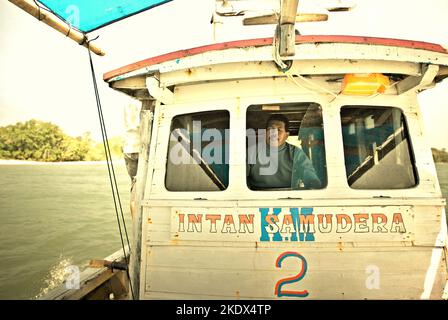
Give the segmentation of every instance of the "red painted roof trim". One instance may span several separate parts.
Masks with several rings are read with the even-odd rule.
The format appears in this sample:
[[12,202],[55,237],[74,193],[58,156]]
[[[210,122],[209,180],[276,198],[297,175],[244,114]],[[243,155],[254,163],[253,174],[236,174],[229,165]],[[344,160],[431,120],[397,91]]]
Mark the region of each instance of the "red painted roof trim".
[[[106,81],[110,79],[142,68],[168,61],[182,58],[210,51],[221,50],[233,48],[239,48],[272,45],[273,37],[268,38],[263,38],[247,40],[242,40],[208,45],[174,52],[147,59],[113,70],[104,74],[102,78]],[[416,41],[394,39],[356,36],[345,36],[323,35],[316,36],[304,35],[300,35],[296,37],[296,44],[307,43],[347,43],[366,44],[403,47],[415,49],[420,49],[442,53],[448,53],[448,51],[438,44]]]

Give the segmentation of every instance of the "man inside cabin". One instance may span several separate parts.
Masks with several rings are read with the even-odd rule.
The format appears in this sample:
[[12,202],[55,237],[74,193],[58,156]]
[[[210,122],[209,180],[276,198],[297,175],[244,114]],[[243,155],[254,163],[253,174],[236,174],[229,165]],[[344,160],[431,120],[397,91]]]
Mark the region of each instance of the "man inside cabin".
[[262,138],[257,144],[248,145],[247,183],[250,189],[256,190],[269,189],[317,189],[322,187],[321,182],[316,173],[312,163],[305,153],[302,149],[286,142],[289,135],[289,121],[287,117],[281,114],[273,114],[268,119],[266,123],[266,134],[265,143]]

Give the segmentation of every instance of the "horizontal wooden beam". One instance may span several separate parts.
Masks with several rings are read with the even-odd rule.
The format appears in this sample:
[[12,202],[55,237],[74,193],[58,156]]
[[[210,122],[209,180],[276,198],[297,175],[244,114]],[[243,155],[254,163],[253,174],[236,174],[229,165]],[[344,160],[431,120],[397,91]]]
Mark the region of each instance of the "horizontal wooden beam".
[[10,2],[39,20],[73,40],[87,48],[91,51],[100,56],[104,56],[105,52],[94,44],[88,43],[86,35],[79,31],[72,28],[66,23],[64,22],[54,14],[44,9],[37,6],[36,2],[29,0],[7,0]]
[[140,76],[132,77],[116,81],[112,83],[111,82],[111,87],[115,89],[129,89],[133,90],[142,89],[146,89],[146,75],[142,75]]
[[[244,62],[216,64],[211,66],[203,66],[187,69],[189,70],[177,70],[160,74],[160,86],[165,87],[169,87],[174,85],[194,83],[209,81],[231,80],[257,78],[263,78],[279,76],[284,76],[284,74],[276,68],[272,61],[265,61],[263,62]],[[419,76],[420,69],[418,64],[407,62],[386,61],[374,60],[370,61],[335,59],[333,60],[295,60],[290,70],[291,74],[310,75],[333,75],[349,73],[389,73]]]
[[89,267],[94,268],[102,268],[106,267],[113,270],[115,269],[120,270],[127,270],[127,266],[126,263],[122,262],[112,261],[107,260],[103,260],[93,259],[95,260],[90,260],[89,265]]
[[[274,24],[278,23],[278,17],[274,14],[265,15],[245,18],[243,20],[243,25],[257,25]],[[325,14],[302,13],[296,15],[295,23],[308,22],[327,21],[329,15]]]

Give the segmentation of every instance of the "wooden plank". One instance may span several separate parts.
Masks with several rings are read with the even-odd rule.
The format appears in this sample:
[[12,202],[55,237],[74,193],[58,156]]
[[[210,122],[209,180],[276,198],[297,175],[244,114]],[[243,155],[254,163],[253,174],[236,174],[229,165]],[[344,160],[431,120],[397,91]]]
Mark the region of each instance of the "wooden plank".
[[171,227],[169,223],[159,223],[157,224],[148,224],[147,229],[148,233],[155,232],[165,232],[169,234],[170,233],[170,229]]
[[[207,242],[212,241],[253,242],[259,241],[268,242],[274,241],[297,242],[342,242],[409,241],[413,241],[415,237],[414,215],[417,213],[408,206],[368,207],[305,207],[308,213],[304,215],[304,207],[298,206],[284,207],[276,206],[272,207],[228,208],[208,208],[198,207],[194,208],[174,207],[171,213],[171,239],[190,241],[195,240]],[[264,213],[265,218],[261,218]]]
[[[393,205],[393,203],[376,202],[376,206],[353,206],[353,202],[348,202],[341,207],[325,207],[322,202],[296,201],[291,200],[273,203],[272,205],[284,211],[278,220],[280,227],[283,215],[291,207],[312,207],[315,223],[317,214],[332,214],[332,229],[331,234],[320,233],[320,227],[315,227],[315,239],[311,245],[322,242],[334,243],[339,242],[348,243],[353,242],[360,246],[369,246],[371,242],[383,245],[388,242],[404,241],[404,243],[411,243],[416,246],[425,246],[429,247],[442,246],[447,242],[445,233],[442,229],[442,212],[439,206],[432,206],[428,203],[414,207],[404,206],[405,210]],[[155,202],[149,212],[147,219],[147,241],[152,244],[169,245],[173,239],[179,245],[208,245],[212,246],[217,243],[224,243],[230,240],[240,243],[243,241],[251,243],[260,241],[260,217],[259,208],[264,207],[270,208],[267,202],[262,202],[254,207],[254,202],[249,206],[237,205],[220,207],[220,202],[212,201],[203,202],[204,207],[198,208],[198,201],[192,201],[182,202],[183,209],[179,209],[180,201],[173,201],[159,204]],[[386,233],[372,234],[373,223],[369,218],[372,212],[377,214],[386,212],[395,213],[401,212],[406,230],[406,234],[391,233],[390,226],[392,215],[388,216],[389,222]],[[348,233],[337,233],[338,226],[334,224],[338,214],[350,214],[358,212],[368,213],[365,226],[369,229],[369,233],[355,233],[357,227],[353,226]],[[232,216],[235,231],[239,230],[239,217],[240,213],[246,216],[251,212],[254,216],[254,234],[247,233],[243,234],[239,233],[231,234],[222,232],[224,217]],[[172,210],[185,214],[193,212],[202,216],[201,227],[201,232],[179,232],[177,216],[173,216]],[[211,225],[209,220],[203,217],[208,213],[219,214],[220,220],[216,222],[216,234],[208,234]],[[307,246],[299,241],[294,244],[300,246]],[[189,224],[184,222],[185,231]],[[354,215],[351,219],[353,224]],[[384,206],[388,208],[385,212]]]
[[145,106],[147,108],[141,112],[140,130],[141,142],[141,148],[139,154],[139,156],[136,185],[136,202],[137,214],[133,221],[133,226],[132,251],[129,268],[130,272],[132,290],[131,294],[133,298],[138,299],[140,286],[140,267],[141,259],[142,237],[142,232],[143,208],[141,205],[145,192],[148,169],[148,163],[153,124],[153,116],[154,102]]
[[437,246],[439,247],[446,246],[447,242],[447,233],[446,218],[444,210],[437,206],[431,206],[427,207],[423,206],[419,206],[414,208],[419,214],[415,214],[415,223],[416,227],[415,231],[416,235],[415,240],[415,245],[420,246]]
[[[166,271],[155,270],[152,276],[154,277],[145,289],[145,294],[160,293],[172,294],[176,297],[190,295],[201,296],[213,299],[220,297],[229,297],[233,299],[279,299],[275,294],[275,286],[278,280],[288,278],[295,275],[294,273],[272,273],[260,272],[255,274],[240,272],[235,274],[206,271],[185,272],[172,270]],[[292,297],[281,297],[282,300],[291,299],[353,299],[357,300],[370,299],[420,299],[422,291],[421,284],[424,280],[422,277],[414,274],[404,277],[402,273],[382,275],[380,289],[366,289],[366,275],[364,270],[356,273],[343,272],[327,274],[317,272],[297,284],[285,286],[284,290],[307,290],[309,294],[306,298]],[[436,284],[431,292],[431,299],[441,299],[441,295],[443,279],[439,277]],[[163,279],[169,279],[166,283]]]
[[110,270],[108,270],[103,272],[96,277],[84,283],[79,290],[74,290],[71,294],[67,295],[62,299],[67,300],[79,300],[86,296],[86,295],[99,287],[107,281],[116,275],[117,272],[123,272],[121,271],[117,271],[114,273]]
[[[404,251],[400,249],[387,252],[366,251],[338,252],[317,252],[311,249],[299,252],[306,258],[308,266],[305,278],[296,285],[311,291],[313,299],[376,298],[389,299],[420,298],[427,266],[431,256],[431,250],[409,248]],[[147,269],[152,271],[147,275],[146,292],[158,292],[201,295],[208,296],[226,296],[255,298],[274,298],[274,288],[277,281],[296,274],[300,269],[300,260],[292,259],[285,261],[281,268],[275,267],[276,254],[274,250],[267,255],[261,252],[253,253],[246,251],[217,249],[218,253],[210,251],[189,251],[189,255],[175,254],[170,266],[163,266],[150,264]],[[440,264],[433,288],[433,298],[439,298],[445,282],[446,266]],[[371,274],[369,271],[372,266],[377,267],[380,278],[380,288],[373,290],[366,287],[366,282]],[[152,251],[149,261],[154,261],[157,251]],[[179,252],[185,252],[185,249],[179,248]]]
[[145,291],[143,297],[142,295],[142,300],[235,300],[235,296],[216,296],[206,295],[186,294],[182,294],[170,292],[161,292],[149,291]]
[[278,43],[278,54],[282,57],[290,57],[295,55],[295,20],[297,12],[298,0],[281,0],[280,14],[278,27],[277,32],[275,36]]
[[[212,249],[208,247],[191,247],[179,245],[166,247],[156,246],[151,246],[151,253],[147,262],[147,268],[152,270],[165,268],[171,268],[229,270],[243,270],[248,271],[252,270],[265,271],[272,270],[277,257],[284,251],[298,251],[295,246],[271,248],[250,247],[223,247],[217,246]],[[386,273],[399,260],[400,270],[408,272],[414,271],[426,272],[431,258],[432,248],[405,247],[401,246],[376,248],[377,247],[338,247],[335,242],[332,247],[317,249],[312,246],[300,248],[300,252],[307,260],[310,267],[321,272],[334,271],[349,271],[364,270],[367,266],[374,264],[378,266]],[[284,265],[283,270],[295,270],[297,264]],[[338,260],[337,264],[331,263],[334,259]],[[420,260],[416,264],[416,255]]]
[[139,271],[139,292],[138,299],[140,299],[145,290],[144,291],[146,280],[146,272],[140,270],[146,265],[147,253],[148,253],[147,242],[145,238],[147,234],[147,228],[148,224],[143,222],[148,221],[148,216],[149,208],[142,204],[144,198],[148,199],[151,192],[154,176],[152,173],[157,153],[158,140],[159,130],[163,127],[164,107],[161,103],[157,101],[148,109],[154,111],[152,124],[156,123],[158,125],[152,125],[151,132],[150,131],[151,137],[150,142],[144,147],[147,148],[147,160],[144,165],[144,172],[141,173],[144,175],[142,183],[142,191],[138,206],[141,211],[140,233],[138,239],[140,247],[139,252],[137,250],[139,266],[137,267]]
[[111,87],[115,89],[130,89],[134,90],[139,89],[146,89],[146,76],[136,76],[138,77],[133,77],[120,80],[116,81],[111,84]]
[[295,55],[295,24],[291,24],[287,23],[289,24],[281,24],[279,29],[280,31],[279,36],[280,34],[279,40],[278,38],[279,44],[279,55],[282,57],[291,57]]
[[[107,268],[103,268],[99,269],[95,268],[86,268],[80,275],[80,288],[84,290],[83,292],[86,293],[91,292],[88,290],[98,287],[95,285],[101,281],[99,280],[106,281],[111,278],[108,276],[113,276]],[[73,296],[78,290],[72,289],[67,289],[66,284],[64,283],[47,293],[46,295],[38,299],[41,300],[54,300],[67,299]],[[122,248],[107,257],[103,260],[114,261],[123,261],[123,253]],[[98,281],[96,281],[94,286],[89,285],[88,289],[84,289],[84,284],[98,277]],[[126,247],[126,251],[128,252],[129,248]]]
[[[248,17],[243,19],[243,25],[257,25],[270,24],[274,24],[278,23],[277,15],[273,14],[257,16],[252,17]],[[328,20],[328,15],[326,14],[301,13],[296,15],[295,23],[307,22],[326,21]]]
[[281,0],[280,17],[280,22],[279,20],[280,25],[287,24],[295,24],[295,21],[297,13],[298,5],[299,1],[297,0]]
[[112,270],[125,270],[128,268],[127,267],[126,263],[119,262],[113,261],[105,260],[93,259],[95,260],[90,260],[89,265],[90,268],[102,268],[106,267]]
[[[146,247],[156,247],[179,246],[188,248],[197,247],[205,247],[211,250],[216,247],[229,248],[247,248],[270,249],[283,249],[288,250],[292,249],[313,248],[317,250],[324,250],[338,248],[338,250],[342,251],[348,248],[359,248],[370,249],[374,248],[376,250],[388,249],[399,246],[404,247],[421,247],[415,245],[415,243],[411,241],[392,242],[388,241],[369,242],[313,242],[246,242],[220,241],[208,241],[192,240],[184,241],[168,238],[166,233],[160,232],[153,232],[160,237],[158,238],[154,237],[153,233],[146,243]],[[426,248],[433,248],[433,246],[420,246]]]

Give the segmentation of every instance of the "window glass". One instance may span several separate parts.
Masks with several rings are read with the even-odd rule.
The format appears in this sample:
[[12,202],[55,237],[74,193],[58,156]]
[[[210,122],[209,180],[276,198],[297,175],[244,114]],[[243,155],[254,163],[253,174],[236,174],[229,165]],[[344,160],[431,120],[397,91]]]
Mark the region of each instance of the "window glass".
[[165,182],[166,190],[173,191],[215,191],[224,190],[228,187],[229,177],[228,153],[229,149],[229,125],[230,119],[229,112],[220,110],[196,113],[185,114],[174,117],[171,124],[167,161],[167,168]]
[[341,109],[341,115],[345,162],[348,183],[354,189],[392,189],[409,188],[415,186],[417,182],[416,173],[408,134],[404,117],[400,109],[391,107],[351,106],[346,106]]
[[247,169],[246,173],[247,185],[251,190],[283,190],[316,189],[324,188],[327,183],[327,175],[325,157],[324,135],[321,106],[315,103],[287,103],[283,104],[252,105],[247,109],[247,133],[246,137],[247,149]]

